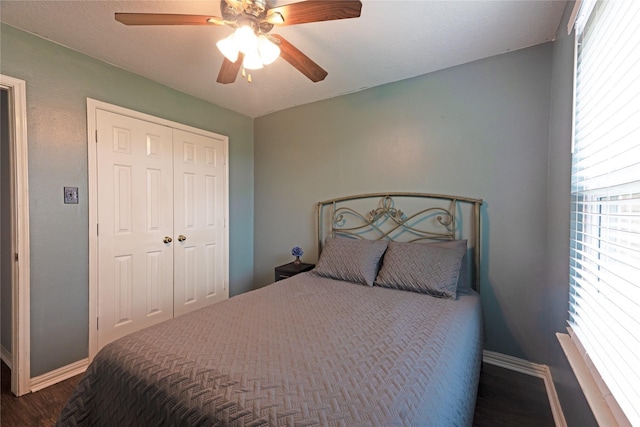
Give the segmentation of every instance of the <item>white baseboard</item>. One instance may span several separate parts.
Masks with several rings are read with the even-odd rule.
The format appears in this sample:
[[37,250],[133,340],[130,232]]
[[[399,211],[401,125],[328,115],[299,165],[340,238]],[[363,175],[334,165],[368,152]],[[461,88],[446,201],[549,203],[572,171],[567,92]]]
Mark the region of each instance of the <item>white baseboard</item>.
[[483,350],[483,362],[508,369],[525,374],[537,377],[543,379],[550,405],[556,427],[567,427],[567,425],[553,381],[549,367],[547,365],[537,364],[518,358],[487,350]]
[[82,373],[85,372],[89,364],[89,358],[84,359],[46,373],[37,377],[31,378],[31,392],[35,392]]
[[3,362],[8,366],[11,371],[12,369],[12,353],[3,346],[0,346],[0,357]]

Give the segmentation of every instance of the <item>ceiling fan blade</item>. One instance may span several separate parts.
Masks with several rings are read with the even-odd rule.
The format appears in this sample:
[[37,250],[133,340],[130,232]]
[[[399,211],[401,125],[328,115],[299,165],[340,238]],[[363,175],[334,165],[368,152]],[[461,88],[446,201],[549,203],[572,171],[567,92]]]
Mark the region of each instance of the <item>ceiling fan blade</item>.
[[271,36],[280,42],[279,46],[281,50],[281,57],[307,77],[314,82],[322,81],[326,77],[328,73],[303,53],[291,44],[285,39],[279,35],[272,34]]
[[315,22],[359,17],[361,13],[362,3],[358,0],[309,0],[282,6],[270,9],[270,12],[279,12],[284,18],[284,23],[278,25],[294,25]]
[[143,13],[115,13],[115,19],[120,22],[126,25],[224,25],[224,19],[214,16],[194,15],[170,14]]
[[238,58],[235,62],[230,61],[225,56],[221,67],[216,81],[223,84],[227,84],[235,82],[238,72],[243,62],[244,54],[239,53]]

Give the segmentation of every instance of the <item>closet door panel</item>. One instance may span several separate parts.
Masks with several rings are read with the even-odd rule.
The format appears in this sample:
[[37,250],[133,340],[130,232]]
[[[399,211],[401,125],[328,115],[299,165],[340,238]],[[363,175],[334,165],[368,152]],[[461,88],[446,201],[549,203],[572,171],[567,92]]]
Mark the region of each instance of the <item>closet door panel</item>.
[[172,129],[164,126],[97,109],[97,170],[98,192],[97,196],[98,212],[98,344],[99,348],[118,338],[135,331],[173,317],[173,244],[164,242],[165,236],[173,236],[173,160]]
[[227,298],[224,286],[225,271],[223,247],[224,243],[224,187],[225,183],[224,146],[223,141],[197,134],[174,129],[173,135],[174,141],[174,232],[177,241],[174,250],[174,283],[175,293],[174,310],[176,316]]

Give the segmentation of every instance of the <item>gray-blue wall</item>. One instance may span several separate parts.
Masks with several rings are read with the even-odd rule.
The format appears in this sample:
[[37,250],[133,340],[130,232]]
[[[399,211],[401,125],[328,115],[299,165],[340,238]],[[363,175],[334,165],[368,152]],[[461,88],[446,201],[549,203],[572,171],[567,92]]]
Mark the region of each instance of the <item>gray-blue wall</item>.
[[[36,376],[88,357],[88,279],[87,130],[86,101],[88,97],[229,136],[230,178],[230,294],[235,295],[253,287],[253,123],[252,119],[161,85],[3,24],[1,28],[1,73],[26,81],[29,167],[31,255],[31,375]],[[64,186],[79,186],[79,205],[65,205],[62,198]],[[216,84],[213,76],[210,84]]]
[[273,267],[289,259],[289,249],[296,244],[308,250],[304,260],[315,261],[313,213],[317,201],[345,195],[383,191],[411,191],[453,194],[483,199],[483,232],[485,240],[482,285],[482,297],[486,329],[485,348],[540,363],[548,362],[550,328],[545,311],[550,303],[546,290],[547,260],[546,256],[549,117],[553,44],[548,43],[379,87],[274,113],[255,120],[255,275],[257,284],[267,285],[272,279]]

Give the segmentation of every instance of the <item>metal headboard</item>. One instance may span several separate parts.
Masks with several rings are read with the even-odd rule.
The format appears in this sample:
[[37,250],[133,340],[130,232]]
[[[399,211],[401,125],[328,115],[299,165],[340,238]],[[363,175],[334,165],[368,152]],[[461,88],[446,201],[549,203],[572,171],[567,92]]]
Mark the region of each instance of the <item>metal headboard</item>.
[[[483,203],[482,199],[437,194],[399,192],[395,193],[374,193],[342,197],[319,202],[317,208],[318,234],[318,253],[320,255],[326,236],[339,236],[371,240],[382,240],[412,242],[425,241],[440,241],[466,239],[473,251],[473,282],[477,291],[480,287],[480,208]],[[468,207],[469,214],[463,215],[464,206]],[[469,225],[467,229],[463,224]],[[399,204],[403,205],[401,210]]]

